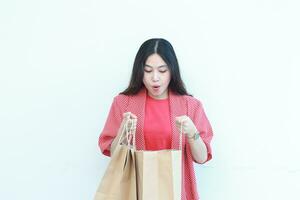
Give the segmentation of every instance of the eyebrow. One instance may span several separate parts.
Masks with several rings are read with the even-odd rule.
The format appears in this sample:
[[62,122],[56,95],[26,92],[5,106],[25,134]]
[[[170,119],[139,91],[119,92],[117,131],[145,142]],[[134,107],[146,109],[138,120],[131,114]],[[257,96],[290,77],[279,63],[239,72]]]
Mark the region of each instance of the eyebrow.
[[[165,67],[167,67],[167,65],[160,65],[162,66],[158,66],[158,68]],[[153,68],[154,67],[147,64],[145,64],[145,66]]]

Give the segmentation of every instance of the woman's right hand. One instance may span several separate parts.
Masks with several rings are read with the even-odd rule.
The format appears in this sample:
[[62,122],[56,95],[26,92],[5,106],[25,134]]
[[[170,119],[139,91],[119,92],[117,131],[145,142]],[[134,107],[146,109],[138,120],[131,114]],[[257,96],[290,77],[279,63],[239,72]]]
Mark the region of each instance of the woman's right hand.
[[131,119],[128,123],[128,128],[131,127],[131,122],[133,122],[133,127],[135,130],[137,121],[137,116],[130,112],[125,112],[127,113],[123,113],[123,119],[122,124],[126,123],[129,119]]
[[[127,126],[128,130],[132,127],[131,131],[134,135],[135,134],[137,122],[137,116],[130,112],[125,112],[127,113],[123,113],[123,118],[121,126],[124,127],[124,126],[127,122]],[[126,137],[123,137],[121,141],[123,141],[120,143],[125,143],[125,141]]]

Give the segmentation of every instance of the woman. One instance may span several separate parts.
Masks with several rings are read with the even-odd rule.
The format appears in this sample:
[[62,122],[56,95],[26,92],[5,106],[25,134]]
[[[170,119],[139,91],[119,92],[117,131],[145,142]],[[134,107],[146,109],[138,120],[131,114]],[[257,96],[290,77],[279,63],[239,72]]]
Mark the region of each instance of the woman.
[[202,103],[187,92],[181,77],[178,62],[173,47],[167,40],[160,38],[153,38],[144,42],[139,49],[135,58],[129,87],[114,97],[106,122],[99,138],[99,146],[103,154],[110,157],[115,148],[123,126],[129,118],[133,119],[134,131],[136,135],[136,148],[143,150],[177,149],[179,142],[180,123],[181,121],[184,135],[183,141],[182,170],[183,168],[182,187],[182,200],[194,200],[199,199],[197,189],[193,162],[202,164],[208,161],[212,158],[212,152],[210,144],[213,134],[212,128],[203,108]]

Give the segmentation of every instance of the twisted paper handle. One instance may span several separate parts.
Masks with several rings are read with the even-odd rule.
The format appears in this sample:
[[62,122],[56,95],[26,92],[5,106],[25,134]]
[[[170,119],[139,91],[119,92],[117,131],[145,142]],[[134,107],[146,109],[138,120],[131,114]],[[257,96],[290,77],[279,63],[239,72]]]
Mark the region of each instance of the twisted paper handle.
[[[121,135],[119,139],[119,145],[122,138],[123,138],[124,132],[126,133],[127,146],[130,148],[132,147],[135,151],[136,149],[136,140],[135,133],[133,131],[133,119],[131,119],[129,118],[124,125],[122,131]],[[182,150],[182,147],[183,129],[182,127],[183,123],[181,120],[180,125],[180,132],[179,149]],[[130,128],[128,128],[129,121],[131,124]],[[130,145],[131,143],[132,140],[132,146]]]

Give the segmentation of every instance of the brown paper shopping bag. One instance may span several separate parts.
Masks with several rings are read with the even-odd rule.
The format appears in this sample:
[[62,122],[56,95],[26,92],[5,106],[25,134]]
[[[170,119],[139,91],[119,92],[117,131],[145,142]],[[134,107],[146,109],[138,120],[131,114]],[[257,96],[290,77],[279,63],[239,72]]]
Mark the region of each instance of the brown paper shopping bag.
[[[115,150],[112,155],[110,161],[102,179],[98,187],[95,195],[93,200],[137,200],[137,196],[135,160],[134,150],[130,144],[130,135],[127,129],[127,122],[122,129],[121,136]],[[127,145],[121,144],[121,140],[126,132]]]
[[181,170],[182,162],[182,123],[181,125],[179,149],[170,149],[153,151],[141,150],[135,150],[135,155],[137,175],[137,191],[139,200],[181,200],[181,182],[182,168]]
[[151,152],[145,151],[138,151],[135,153],[136,157],[137,176],[138,188],[138,199],[147,200],[181,200],[181,152],[173,150],[171,151],[162,150],[160,151],[155,151]]
[[182,123],[181,125],[179,149],[170,149],[153,151],[141,150],[136,150],[135,133],[132,132],[132,126],[128,132],[126,123],[122,132],[122,134],[126,132],[127,145],[121,145],[120,141],[122,137],[121,137],[115,150],[111,158],[111,160],[99,186],[96,193],[94,200],[181,200],[181,173],[182,169],[181,165],[182,157]]

